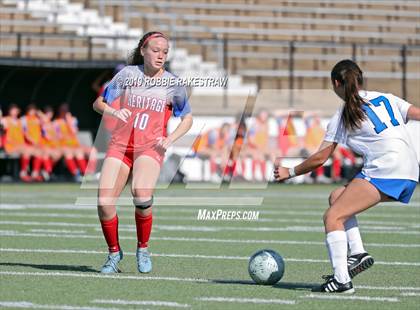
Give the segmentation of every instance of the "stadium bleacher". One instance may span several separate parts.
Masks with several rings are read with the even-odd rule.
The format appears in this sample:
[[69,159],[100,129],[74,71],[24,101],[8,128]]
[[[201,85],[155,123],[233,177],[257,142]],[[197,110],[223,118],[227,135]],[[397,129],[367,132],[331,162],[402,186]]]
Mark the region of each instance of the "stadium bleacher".
[[[199,77],[229,77],[227,87],[193,89],[191,99],[195,114],[201,116],[232,117],[242,112],[249,96],[255,100],[258,108],[290,110],[317,110],[323,117],[328,117],[336,110],[337,99],[312,94],[310,90],[325,90],[330,88],[330,68],[343,57],[356,60],[365,72],[367,88],[393,93],[417,104],[420,96],[420,25],[419,21],[420,5],[417,1],[405,0],[292,0],[288,1],[262,0],[188,0],[182,1],[160,0],[156,1],[112,0],[0,0],[0,61],[4,64],[16,59],[26,64],[33,60],[49,60],[73,62],[75,66],[86,66],[86,61],[125,61],[129,53],[137,44],[139,37],[145,32],[153,30],[165,31],[170,38],[171,49],[169,57],[171,70],[177,75]],[[188,147],[191,141],[192,135],[183,142],[181,147]],[[303,100],[301,95],[311,93],[308,97],[316,100]],[[286,93],[289,88],[296,89],[293,93]]]

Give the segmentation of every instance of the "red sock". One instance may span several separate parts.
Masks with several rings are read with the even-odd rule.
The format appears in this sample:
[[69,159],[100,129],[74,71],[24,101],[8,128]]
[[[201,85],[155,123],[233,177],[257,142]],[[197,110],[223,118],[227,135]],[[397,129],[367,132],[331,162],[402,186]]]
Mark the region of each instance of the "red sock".
[[337,178],[341,176],[341,163],[340,159],[333,159],[332,168],[332,176],[333,178]]
[[21,171],[22,171],[26,172],[28,168],[30,161],[30,157],[26,156],[22,156],[21,159]]
[[262,177],[265,181],[266,178],[266,162],[263,160],[261,160],[260,163],[260,169]]
[[324,174],[324,168],[325,167],[321,166],[315,170],[316,176],[318,177]]
[[120,248],[118,234],[118,216],[116,215],[113,219],[105,221],[100,220],[103,233],[104,236],[108,246],[109,252],[111,253],[120,251]]
[[87,166],[86,160],[84,158],[78,159],[76,158],[77,163],[80,171],[81,171],[82,174],[85,174]]
[[251,158],[252,164],[252,178],[255,179],[255,176],[258,162],[256,161],[258,160],[252,159]]
[[48,174],[51,174],[52,172],[53,167],[52,163],[52,159],[48,158],[47,158],[43,160],[43,166],[45,170]]
[[246,164],[246,160],[244,159],[242,160],[241,161],[241,171],[242,169],[241,174],[243,176],[245,176]]
[[77,173],[77,167],[75,161],[71,158],[65,158],[65,163],[68,169],[73,176],[75,176]]
[[136,212],[135,215],[136,226],[138,243],[138,247],[141,248],[147,247],[151,232],[152,226],[152,218],[153,220],[152,214],[149,215],[144,217]]
[[210,170],[211,174],[213,174],[217,172],[217,165],[214,159],[212,158],[210,158]]
[[33,165],[32,170],[33,173],[39,173],[40,171],[41,166],[43,161],[43,159],[39,157],[35,157],[33,161]]
[[86,172],[86,174],[91,174],[95,173],[97,165],[97,158],[92,156],[91,157],[87,165]]

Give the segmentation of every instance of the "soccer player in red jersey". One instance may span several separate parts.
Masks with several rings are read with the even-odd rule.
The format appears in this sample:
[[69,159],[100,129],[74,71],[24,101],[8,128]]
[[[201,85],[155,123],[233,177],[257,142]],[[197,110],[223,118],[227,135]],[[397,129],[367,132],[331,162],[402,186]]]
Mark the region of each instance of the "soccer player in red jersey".
[[[102,274],[119,272],[118,264],[123,257],[123,253],[120,247],[118,239],[118,219],[115,204],[132,172],[132,178],[131,190],[135,209],[135,219],[137,231],[137,264],[139,272],[146,273],[152,271],[152,264],[148,248],[148,243],[152,226],[152,215],[153,193],[160,171],[166,149],[175,141],[184,135],[192,127],[192,116],[187,94],[185,87],[177,86],[154,86],[145,82],[177,78],[163,68],[169,48],[168,39],[161,32],[149,32],[142,37],[132,55],[129,65],[120,71],[107,86],[103,93],[94,103],[93,108],[101,114],[113,117],[119,121],[112,132],[107,154],[102,167],[98,193],[98,213],[105,239],[108,245],[109,253],[106,261],[101,270]],[[170,108],[173,115],[182,119],[177,128],[167,136],[164,133]],[[110,105],[119,98],[120,104],[120,109],[115,109]]]

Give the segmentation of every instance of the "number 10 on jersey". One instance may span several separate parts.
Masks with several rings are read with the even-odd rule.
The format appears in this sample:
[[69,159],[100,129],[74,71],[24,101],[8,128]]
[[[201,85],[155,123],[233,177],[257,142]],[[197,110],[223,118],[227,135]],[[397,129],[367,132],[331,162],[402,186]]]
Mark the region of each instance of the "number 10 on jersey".
[[137,113],[135,117],[135,118],[134,122],[133,127],[138,129],[140,130],[144,130],[147,126],[149,118],[149,115],[145,113]]

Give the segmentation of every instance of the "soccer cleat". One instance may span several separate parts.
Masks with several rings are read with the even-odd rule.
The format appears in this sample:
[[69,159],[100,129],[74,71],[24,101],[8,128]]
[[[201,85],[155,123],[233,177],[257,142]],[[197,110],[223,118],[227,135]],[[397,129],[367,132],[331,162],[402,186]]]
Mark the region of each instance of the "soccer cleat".
[[143,273],[147,273],[151,272],[152,268],[152,264],[150,256],[150,254],[147,249],[148,248],[137,248],[136,256],[137,258],[137,264],[139,272]]
[[350,277],[353,278],[360,273],[366,270],[371,267],[374,263],[374,260],[372,256],[371,256],[367,253],[363,253],[354,255],[348,257],[347,264]]
[[352,282],[350,281],[346,283],[341,283],[336,280],[334,276],[328,275],[330,276],[326,276],[322,277],[327,281],[319,287],[316,291],[318,292],[331,293],[338,293],[351,294],[355,292]]
[[111,253],[109,253],[107,259],[100,272],[103,273],[117,273],[121,272],[119,268],[118,269],[118,264],[123,258],[123,253],[121,249],[119,252]]

